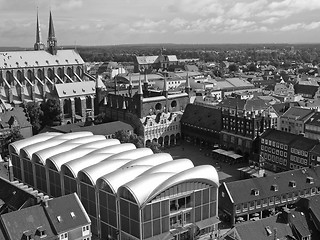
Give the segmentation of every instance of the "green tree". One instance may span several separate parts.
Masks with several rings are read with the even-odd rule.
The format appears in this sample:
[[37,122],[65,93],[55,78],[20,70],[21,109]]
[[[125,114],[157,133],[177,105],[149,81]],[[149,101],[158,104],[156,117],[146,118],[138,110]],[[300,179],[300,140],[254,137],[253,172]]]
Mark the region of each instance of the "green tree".
[[159,143],[155,142],[152,141],[147,147],[148,147],[155,153],[160,153],[162,152],[161,147],[161,145]]
[[59,101],[55,99],[48,99],[47,101],[41,104],[41,109],[43,112],[42,123],[42,127],[47,126],[61,125],[61,111]]
[[116,132],[115,133],[115,138],[119,140],[122,143],[133,143],[137,148],[141,148],[145,146],[144,145],[143,137],[139,136],[136,134],[132,134],[129,132],[123,131],[125,130],[121,130]]
[[235,64],[230,64],[229,67],[228,66],[230,72],[237,72],[238,70],[238,66]]
[[40,107],[37,103],[28,103],[25,107],[27,114],[28,114],[29,120],[32,126],[33,132],[34,135],[38,133],[42,127],[41,120],[43,116],[43,112]]

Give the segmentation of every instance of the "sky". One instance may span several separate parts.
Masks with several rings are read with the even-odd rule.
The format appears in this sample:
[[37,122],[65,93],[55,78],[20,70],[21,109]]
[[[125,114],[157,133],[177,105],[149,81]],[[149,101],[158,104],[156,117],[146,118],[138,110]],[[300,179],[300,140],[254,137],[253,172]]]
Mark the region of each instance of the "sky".
[[320,43],[320,0],[0,0],[0,47],[33,47],[35,40],[36,16],[38,7],[42,39],[46,43],[48,28],[49,11],[52,11],[53,18],[58,45],[105,45],[159,43],[195,44],[238,43]]

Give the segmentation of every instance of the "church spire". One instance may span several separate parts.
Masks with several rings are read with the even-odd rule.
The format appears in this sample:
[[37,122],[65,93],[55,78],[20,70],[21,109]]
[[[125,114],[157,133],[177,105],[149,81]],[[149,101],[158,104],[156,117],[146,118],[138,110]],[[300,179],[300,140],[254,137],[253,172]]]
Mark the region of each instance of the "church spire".
[[34,45],[34,50],[44,50],[44,47],[45,49],[43,42],[42,44],[41,35],[40,23],[38,13],[38,8],[37,10],[37,16],[36,31],[36,41]]
[[57,51],[57,41],[55,35],[54,26],[52,16],[52,14],[50,10],[49,25],[48,38],[47,43],[48,41],[48,50],[52,55],[56,55]]

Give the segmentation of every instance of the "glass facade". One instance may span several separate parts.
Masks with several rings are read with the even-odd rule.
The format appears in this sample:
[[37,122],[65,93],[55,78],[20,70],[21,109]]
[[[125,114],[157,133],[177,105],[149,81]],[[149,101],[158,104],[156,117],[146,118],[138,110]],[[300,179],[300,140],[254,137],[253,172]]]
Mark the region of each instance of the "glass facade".
[[117,234],[116,234],[118,226],[117,221],[117,217],[116,198],[112,191],[108,189],[102,190],[100,188],[99,193],[99,207],[100,215],[101,231],[101,235],[102,239],[117,239]]
[[22,159],[23,163],[24,180],[25,183],[31,186],[34,186],[33,171],[32,162],[30,160],[26,159]]
[[46,172],[45,168],[42,164],[34,163],[35,167],[36,175],[36,185],[35,187],[39,190],[45,193],[47,193],[47,185]]
[[75,178],[64,175],[63,174],[64,188],[64,193],[65,195],[70,194],[72,193],[77,192],[77,183]]
[[95,190],[94,186],[88,184],[81,181],[80,182],[80,199],[83,205],[91,220],[92,233],[97,234],[98,234],[97,227],[97,218],[96,203]]
[[22,172],[21,166],[20,159],[18,155],[12,154],[11,155],[11,159],[13,167],[13,171],[14,179],[18,179],[18,180],[22,181],[22,177],[21,170]]
[[61,192],[62,192],[61,186],[60,173],[52,169],[50,169],[48,170],[49,174],[49,179],[50,195],[54,197],[57,197],[61,196]]

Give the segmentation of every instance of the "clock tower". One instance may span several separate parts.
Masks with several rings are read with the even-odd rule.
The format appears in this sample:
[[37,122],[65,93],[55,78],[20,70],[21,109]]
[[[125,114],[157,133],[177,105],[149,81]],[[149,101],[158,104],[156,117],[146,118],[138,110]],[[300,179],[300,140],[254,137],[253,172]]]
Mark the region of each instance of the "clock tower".
[[50,10],[49,25],[48,38],[47,42],[47,46],[48,52],[49,52],[53,55],[56,55],[57,53],[57,41],[55,35],[54,27],[52,17],[51,11]]

